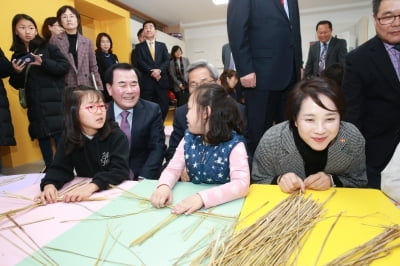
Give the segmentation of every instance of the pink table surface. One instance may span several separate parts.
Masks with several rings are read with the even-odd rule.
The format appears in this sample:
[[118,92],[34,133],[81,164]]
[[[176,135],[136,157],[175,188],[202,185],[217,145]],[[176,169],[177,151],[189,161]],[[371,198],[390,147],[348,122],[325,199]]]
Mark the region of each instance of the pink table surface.
[[[77,203],[65,203],[61,202],[44,206],[37,207],[28,211],[19,212],[12,217],[27,233],[39,246],[44,246],[55,238],[68,230],[73,226],[107,204],[114,198],[121,194],[122,190],[115,189],[108,190],[93,194],[93,197],[106,197],[108,200],[96,201],[89,201]],[[36,174],[28,174],[22,183],[20,180],[18,184],[9,184],[0,187],[1,194],[0,199],[0,265],[14,265],[38,249],[35,247],[28,247],[20,238],[25,239],[27,243],[33,243],[27,236],[12,224],[4,214],[6,212],[24,207],[32,204],[33,202],[29,200],[17,199],[5,195],[4,192],[7,192],[23,196],[32,199],[40,193],[39,185],[40,179]],[[119,186],[125,190],[129,189],[138,182],[132,181],[126,181]],[[84,180],[90,181],[90,179],[80,178],[76,178],[64,187],[66,188]],[[27,225],[22,224],[38,221],[43,219],[49,219],[47,220]],[[31,184],[15,192],[16,188],[26,185]],[[13,230],[19,237],[18,238],[12,231]],[[8,228],[12,225],[12,230]]]

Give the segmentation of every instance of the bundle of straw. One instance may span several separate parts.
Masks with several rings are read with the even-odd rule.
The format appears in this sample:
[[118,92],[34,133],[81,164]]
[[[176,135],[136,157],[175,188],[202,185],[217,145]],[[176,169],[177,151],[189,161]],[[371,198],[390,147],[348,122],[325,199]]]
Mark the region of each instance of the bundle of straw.
[[[288,263],[290,257],[295,251],[299,252],[301,244],[301,240],[312,227],[317,223],[323,212],[322,208],[323,204],[320,204],[300,193],[294,193],[282,201],[269,212],[250,226],[240,231],[233,235],[221,244],[208,248],[213,250],[206,251],[203,255],[213,255],[209,265],[276,265]],[[197,262],[210,260],[210,256],[196,259]]]
[[400,248],[400,244],[388,246],[389,243],[399,238],[400,238],[400,229],[399,225],[393,225],[395,226],[388,227],[381,233],[375,237],[363,244],[345,253],[327,264],[327,266],[342,265],[369,265],[373,261],[377,259],[382,258],[390,254],[391,251],[396,248]]

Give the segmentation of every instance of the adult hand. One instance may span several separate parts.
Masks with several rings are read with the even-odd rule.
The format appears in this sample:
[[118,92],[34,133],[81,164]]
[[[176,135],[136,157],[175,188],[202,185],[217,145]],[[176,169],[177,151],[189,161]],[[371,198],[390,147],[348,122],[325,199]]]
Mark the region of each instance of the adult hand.
[[169,186],[167,185],[160,185],[153,193],[150,200],[153,206],[157,208],[162,208],[172,203],[172,192]]
[[151,69],[151,77],[153,78],[158,82],[161,78],[161,70],[159,69]]
[[323,172],[318,172],[318,173],[308,176],[304,181],[305,186],[310,189],[317,190],[325,190],[329,189],[332,185],[331,183],[331,179],[329,175]]
[[300,189],[302,193],[303,192],[305,191],[305,185],[302,179],[294,173],[290,172],[285,174],[280,177],[279,182],[278,184],[283,192],[287,193],[291,193]]
[[180,214],[185,213],[183,214],[188,215],[198,210],[203,207],[204,204],[199,194],[195,194],[193,195],[188,197],[173,207],[171,212],[174,214]]
[[248,74],[240,78],[241,83],[243,87],[250,88],[255,88],[256,86],[256,73],[253,72],[253,73]]
[[74,190],[65,194],[63,198],[63,201],[67,203],[70,202],[80,202],[80,201],[88,199],[93,193],[99,190],[99,188],[96,184],[92,183],[90,183],[79,189],[75,190]]
[[42,193],[36,197],[35,196],[35,201],[37,201],[39,200],[42,205],[46,205],[48,203],[53,203],[57,202],[58,194],[58,192],[56,188],[53,184],[48,184],[46,185],[45,185]]

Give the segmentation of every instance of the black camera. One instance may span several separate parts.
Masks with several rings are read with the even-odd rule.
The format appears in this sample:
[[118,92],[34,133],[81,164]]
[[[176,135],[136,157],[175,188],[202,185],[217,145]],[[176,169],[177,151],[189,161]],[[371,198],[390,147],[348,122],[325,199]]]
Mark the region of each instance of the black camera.
[[24,62],[28,64],[29,63],[31,63],[35,61],[35,59],[33,55],[29,53],[17,59],[18,62],[19,60]]

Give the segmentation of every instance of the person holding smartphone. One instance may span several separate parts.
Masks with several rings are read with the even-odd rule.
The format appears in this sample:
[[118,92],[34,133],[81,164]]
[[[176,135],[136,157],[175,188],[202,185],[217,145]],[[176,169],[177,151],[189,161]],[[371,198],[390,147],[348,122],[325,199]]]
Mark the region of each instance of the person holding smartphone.
[[22,88],[26,88],[27,106],[27,112],[29,123],[28,131],[32,140],[36,139],[39,141],[39,145],[45,165],[44,171],[50,166],[53,161],[52,138],[57,143],[62,130],[62,121],[60,108],[61,100],[61,92],[65,86],[64,79],[64,75],[69,71],[69,64],[67,60],[56,46],[50,44],[40,37],[38,33],[37,26],[33,18],[26,14],[16,14],[12,21],[12,31],[13,41],[10,49],[13,53],[11,62],[13,71],[11,71],[9,81],[10,85],[17,89]]

